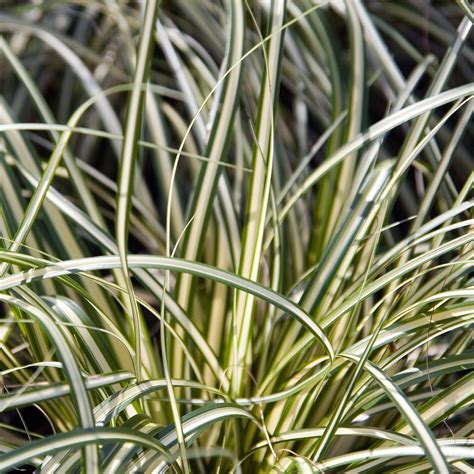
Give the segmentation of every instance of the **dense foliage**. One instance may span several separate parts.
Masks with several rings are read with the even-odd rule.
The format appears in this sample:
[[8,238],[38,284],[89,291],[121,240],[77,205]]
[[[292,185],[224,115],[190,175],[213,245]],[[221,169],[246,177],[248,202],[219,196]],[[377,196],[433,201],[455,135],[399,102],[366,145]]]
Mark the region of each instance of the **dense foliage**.
[[473,17],[469,1],[379,0],[213,0],[142,1],[94,0],[4,2],[0,12],[0,376],[0,472],[32,468],[44,472],[391,472],[473,472],[474,446],[471,404],[474,382],[470,325],[474,320],[472,161],[473,51],[470,35]]

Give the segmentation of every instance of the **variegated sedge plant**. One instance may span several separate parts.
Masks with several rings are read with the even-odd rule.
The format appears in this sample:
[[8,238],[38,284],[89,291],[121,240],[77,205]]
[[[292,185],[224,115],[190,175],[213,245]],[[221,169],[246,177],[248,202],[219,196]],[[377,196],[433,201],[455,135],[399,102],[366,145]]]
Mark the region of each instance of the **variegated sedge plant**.
[[334,0],[195,1],[47,0],[36,2],[6,2],[1,12],[0,205],[0,472],[37,468],[38,472],[472,472],[474,452],[472,413],[473,364],[471,333],[474,311],[472,187],[472,82],[471,3],[461,0],[450,2]]

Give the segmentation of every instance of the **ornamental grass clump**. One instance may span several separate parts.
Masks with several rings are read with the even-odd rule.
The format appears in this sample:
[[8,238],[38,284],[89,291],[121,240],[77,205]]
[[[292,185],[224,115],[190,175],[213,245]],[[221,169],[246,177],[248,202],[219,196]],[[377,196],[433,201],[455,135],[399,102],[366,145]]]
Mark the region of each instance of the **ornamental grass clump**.
[[472,127],[473,95],[472,8],[466,0],[448,2],[335,0],[195,1],[3,1],[0,16],[0,388],[0,472],[266,472],[473,472],[474,450],[472,412],[473,375],[474,251]]

